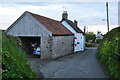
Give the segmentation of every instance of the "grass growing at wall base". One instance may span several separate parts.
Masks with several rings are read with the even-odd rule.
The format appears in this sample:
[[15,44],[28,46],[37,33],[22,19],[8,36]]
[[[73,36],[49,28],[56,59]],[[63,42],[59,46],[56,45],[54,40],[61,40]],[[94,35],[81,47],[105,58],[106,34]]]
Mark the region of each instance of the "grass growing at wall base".
[[17,78],[17,80],[21,79],[22,78],[26,78],[24,79],[31,78],[35,78],[35,73],[33,73],[26,59],[26,57],[25,52],[20,49],[18,43],[19,43],[19,39],[16,37],[11,36],[9,35],[5,35],[5,33],[2,37],[2,45],[3,43],[2,50],[2,78],[6,79],[13,78]]
[[102,42],[99,44],[98,49],[98,56],[101,62],[106,67],[107,71],[109,74],[110,75],[116,80],[120,80],[120,27],[119,27],[117,28],[116,28],[106,34]]

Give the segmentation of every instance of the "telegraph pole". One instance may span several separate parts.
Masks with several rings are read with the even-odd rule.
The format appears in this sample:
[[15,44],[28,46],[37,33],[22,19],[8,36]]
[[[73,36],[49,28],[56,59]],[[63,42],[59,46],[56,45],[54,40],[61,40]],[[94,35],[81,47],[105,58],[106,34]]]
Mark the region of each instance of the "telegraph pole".
[[106,6],[107,16],[107,23],[108,33],[109,31],[109,19],[108,8],[108,2],[106,2]]
[[86,33],[86,26],[84,26],[84,33]]

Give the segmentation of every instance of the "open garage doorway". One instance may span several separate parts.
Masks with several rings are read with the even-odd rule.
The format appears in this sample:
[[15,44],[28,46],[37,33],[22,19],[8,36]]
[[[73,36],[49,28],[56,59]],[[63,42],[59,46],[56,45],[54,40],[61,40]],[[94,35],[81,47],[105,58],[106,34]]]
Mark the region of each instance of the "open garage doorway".
[[40,55],[37,55],[33,54],[34,50],[34,48],[40,47],[41,42],[41,38],[39,37],[34,37],[22,36],[23,37],[19,36],[20,39],[22,43],[22,48],[25,52],[26,50],[27,57],[32,57],[30,58],[34,57],[32,58],[36,57],[40,58]]

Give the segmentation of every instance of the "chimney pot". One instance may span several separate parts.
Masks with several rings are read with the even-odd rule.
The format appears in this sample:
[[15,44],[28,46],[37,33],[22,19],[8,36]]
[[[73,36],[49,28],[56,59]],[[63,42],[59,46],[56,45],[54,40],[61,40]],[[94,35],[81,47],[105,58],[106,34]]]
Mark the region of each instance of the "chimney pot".
[[67,19],[68,17],[67,11],[64,11],[62,15],[62,19]]
[[74,23],[77,28],[77,23],[79,23],[75,20],[74,19]]

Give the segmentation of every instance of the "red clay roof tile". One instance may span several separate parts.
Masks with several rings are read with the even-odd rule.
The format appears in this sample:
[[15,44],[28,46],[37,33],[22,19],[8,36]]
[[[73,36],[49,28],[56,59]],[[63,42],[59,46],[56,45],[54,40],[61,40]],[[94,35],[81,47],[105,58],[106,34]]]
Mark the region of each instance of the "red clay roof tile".
[[56,20],[51,19],[43,16],[37,15],[39,14],[35,14],[28,12],[36,19],[50,31],[51,31],[53,35],[72,35],[74,34],[70,31],[58,21]]

